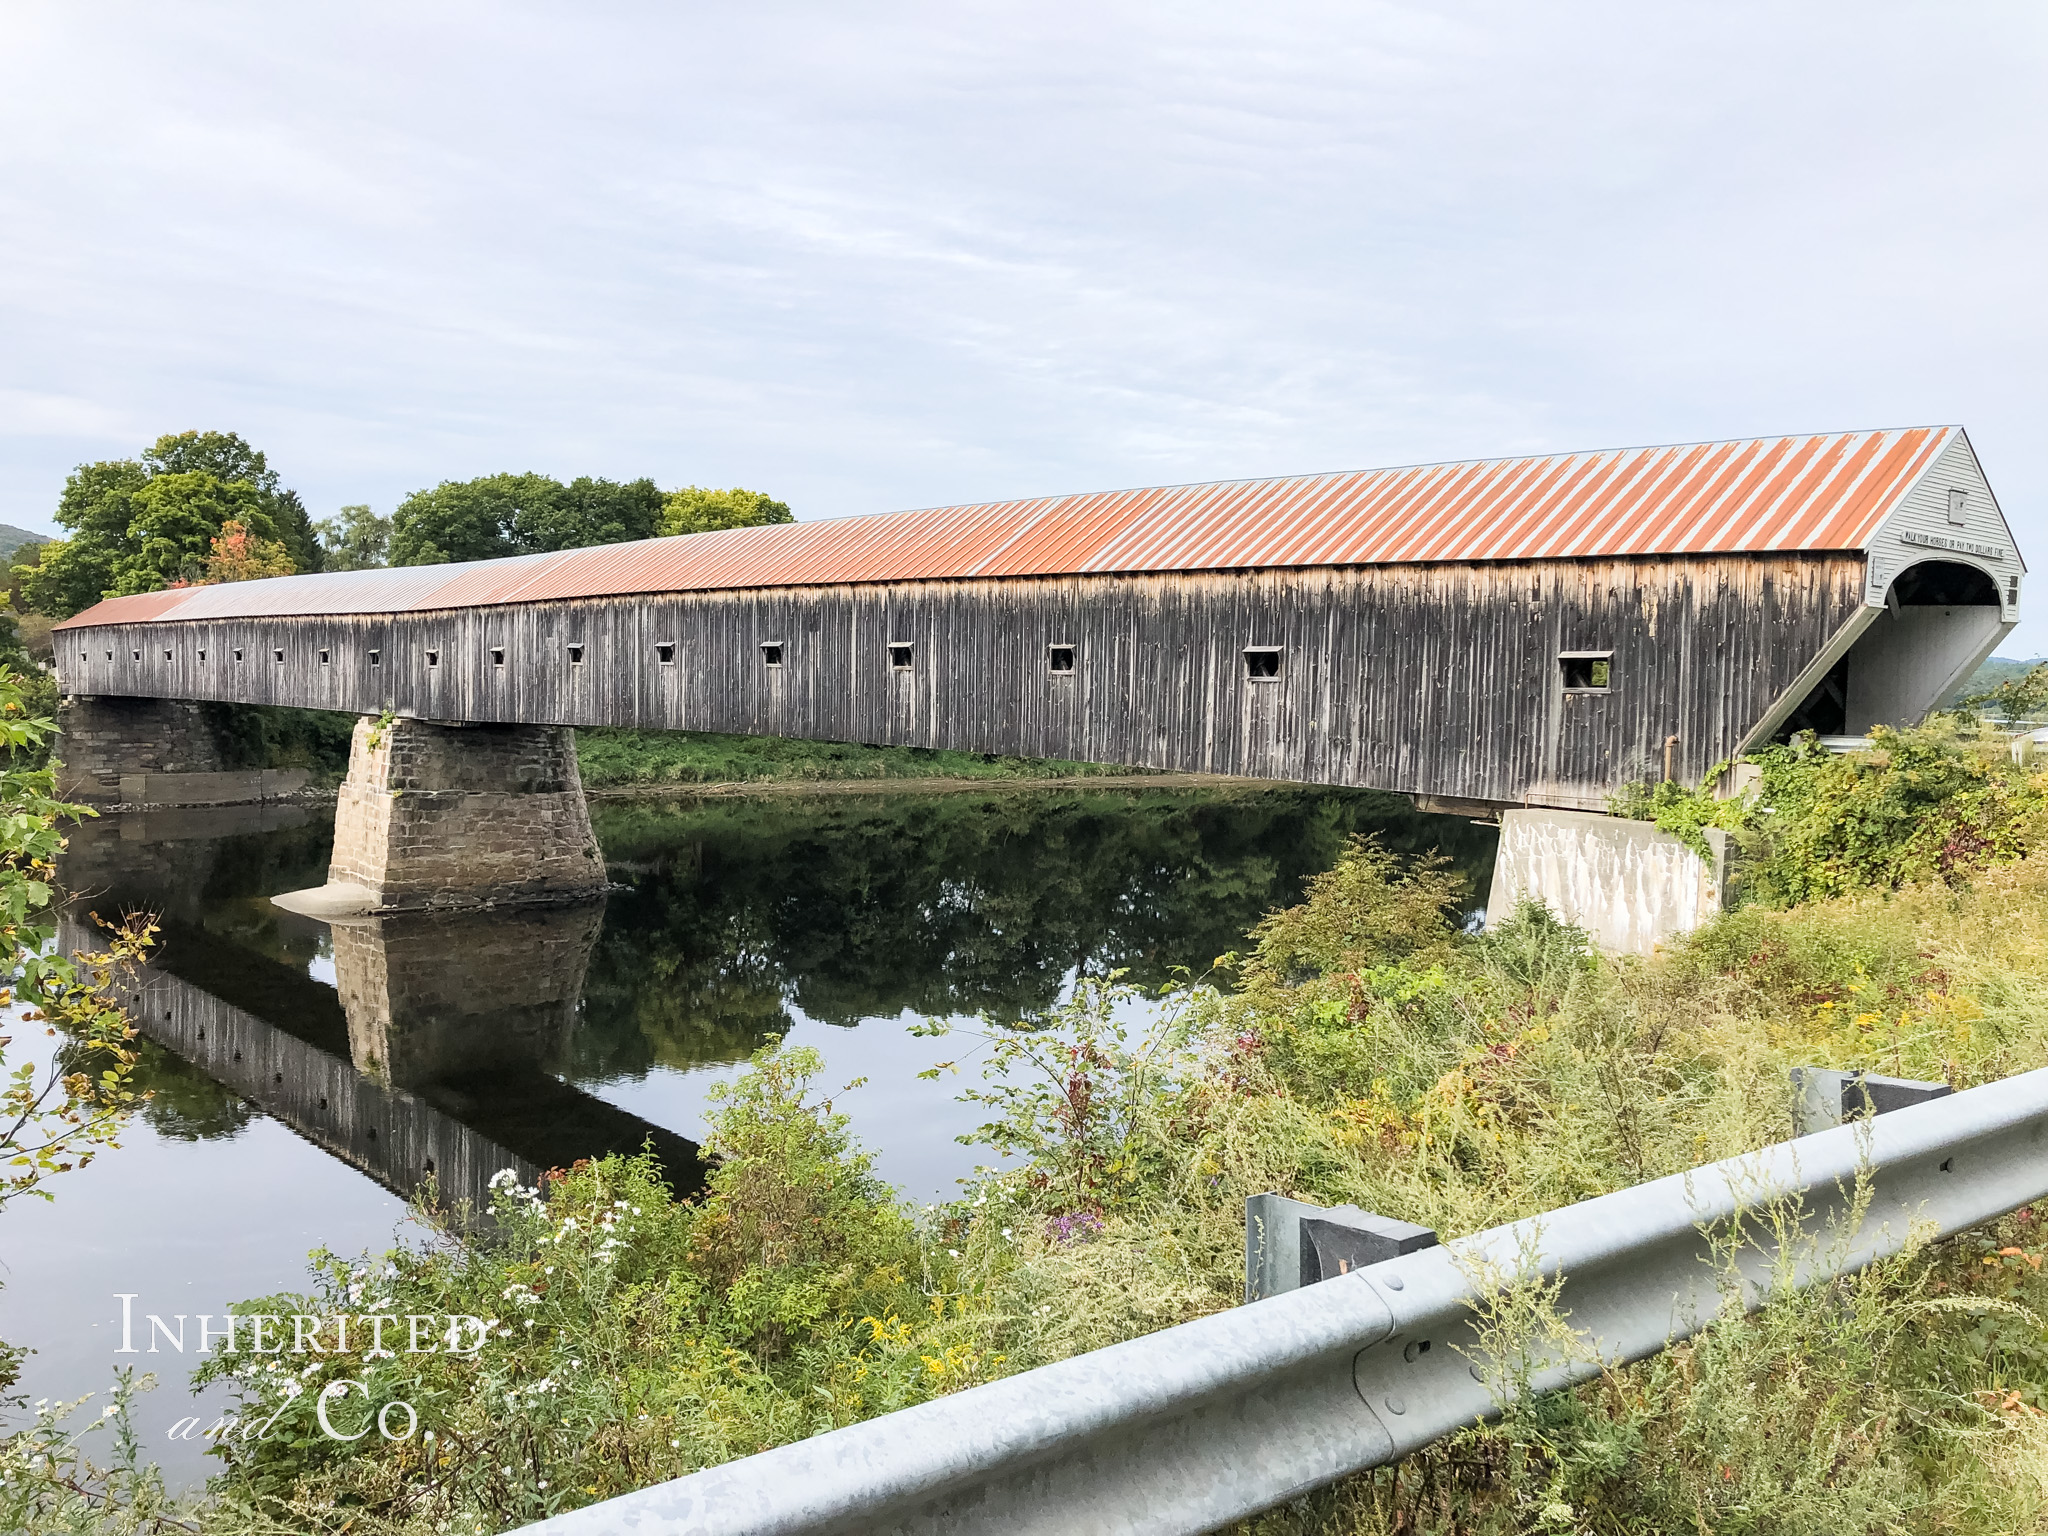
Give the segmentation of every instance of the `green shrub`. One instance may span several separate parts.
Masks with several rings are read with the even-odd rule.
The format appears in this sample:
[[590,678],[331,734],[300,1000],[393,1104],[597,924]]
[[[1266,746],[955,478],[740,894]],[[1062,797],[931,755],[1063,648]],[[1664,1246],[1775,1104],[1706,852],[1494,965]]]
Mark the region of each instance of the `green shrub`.
[[1868,750],[1837,754],[1808,733],[1748,756],[1762,772],[1758,786],[1741,798],[1717,798],[1708,786],[1690,790],[1672,783],[1628,787],[1609,802],[1613,814],[1654,823],[1707,853],[1706,828],[1729,830],[1739,850],[1741,896],[1777,907],[1932,880],[1954,885],[1990,866],[2022,857],[2038,845],[2048,822],[2048,779],[2012,763],[2000,745],[1963,739],[1952,721],[1937,719],[1913,730],[1875,729]]

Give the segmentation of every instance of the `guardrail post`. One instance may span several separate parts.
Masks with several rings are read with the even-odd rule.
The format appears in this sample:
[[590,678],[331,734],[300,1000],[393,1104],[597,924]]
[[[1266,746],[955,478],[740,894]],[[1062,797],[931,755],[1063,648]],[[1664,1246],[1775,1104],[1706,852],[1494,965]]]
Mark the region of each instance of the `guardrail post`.
[[1253,1302],[1439,1244],[1434,1230],[1371,1213],[1353,1205],[1325,1208],[1268,1193],[1247,1198],[1246,1207],[1246,1299]]
[[1791,1069],[1792,1084],[1799,1096],[1795,1106],[1795,1134],[1805,1136],[1870,1115],[1881,1114],[1952,1094],[1955,1090],[1947,1084],[1881,1076],[1865,1072],[1809,1067]]

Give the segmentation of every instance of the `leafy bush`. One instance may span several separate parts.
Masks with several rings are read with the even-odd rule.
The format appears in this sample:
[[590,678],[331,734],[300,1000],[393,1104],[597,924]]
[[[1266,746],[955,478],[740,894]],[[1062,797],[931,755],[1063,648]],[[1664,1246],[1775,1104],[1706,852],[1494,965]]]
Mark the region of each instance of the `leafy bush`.
[[2026,856],[2048,829],[2048,779],[2012,763],[2001,747],[1963,739],[1952,722],[1938,719],[1912,730],[1875,729],[1864,752],[1834,753],[1808,734],[1749,755],[1762,774],[1755,791],[1739,798],[1717,798],[1707,786],[1690,790],[1672,783],[1629,787],[1610,801],[1613,814],[1651,821],[1705,853],[1707,827],[1730,831],[1740,853],[1742,897],[1782,907],[1868,889],[1887,890],[1930,880],[1956,885],[1989,866]]

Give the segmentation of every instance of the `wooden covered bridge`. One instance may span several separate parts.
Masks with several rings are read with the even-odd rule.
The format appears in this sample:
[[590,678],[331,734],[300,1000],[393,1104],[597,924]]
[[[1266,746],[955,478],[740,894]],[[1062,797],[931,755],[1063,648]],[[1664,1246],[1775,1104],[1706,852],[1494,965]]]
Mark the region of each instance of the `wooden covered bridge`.
[[1443,808],[1599,808],[1619,784],[1665,773],[1694,782],[1714,765],[1792,728],[1846,735],[1921,716],[1964,680],[2014,623],[2023,563],[1963,429],[1930,427],[1542,456],[1081,495],[745,529],[458,565],[299,576],[109,599],[57,628],[56,659],[79,741],[65,749],[72,793],[113,801],[141,774],[165,797],[179,771],[205,772],[204,749],[139,701],[235,700],[453,723],[689,729],[1020,754],[1391,790]]

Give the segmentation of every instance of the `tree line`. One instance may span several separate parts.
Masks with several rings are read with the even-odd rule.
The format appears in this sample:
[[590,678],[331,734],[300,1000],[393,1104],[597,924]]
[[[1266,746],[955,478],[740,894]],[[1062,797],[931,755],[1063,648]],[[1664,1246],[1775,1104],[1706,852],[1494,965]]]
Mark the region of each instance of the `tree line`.
[[757,491],[690,486],[664,492],[650,477],[621,482],[586,475],[566,483],[539,473],[494,474],[412,492],[387,516],[358,503],[316,522],[298,493],[284,485],[264,454],[235,433],[189,431],[165,435],[135,457],[80,465],[68,477],[54,517],[68,536],[28,548],[13,569],[17,607],[55,619],[67,618],[107,597],[279,575],[469,561],[665,536],[793,521],[788,505]]

